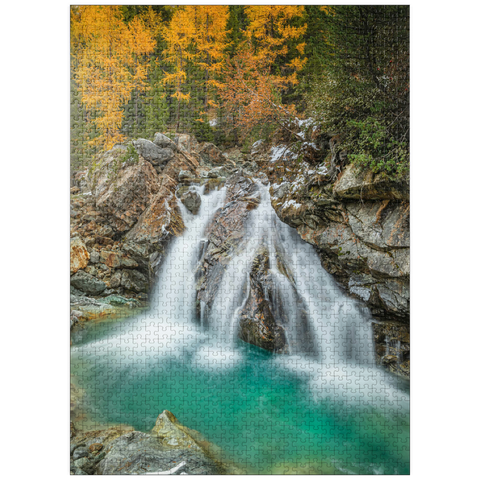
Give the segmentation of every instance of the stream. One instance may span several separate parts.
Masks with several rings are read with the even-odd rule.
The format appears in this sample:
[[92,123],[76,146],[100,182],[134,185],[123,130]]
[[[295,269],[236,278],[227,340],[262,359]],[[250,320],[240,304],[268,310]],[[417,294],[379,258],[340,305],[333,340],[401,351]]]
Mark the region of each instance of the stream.
[[[200,432],[210,441],[221,447],[226,462],[232,462],[250,473],[261,474],[409,474],[409,383],[376,366],[370,315],[367,309],[343,293],[324,269],[314,248],[302,240],[295,230],[280,221],[271,206],[268,188],[258,183],[260,204],[249,213],[244,242],[241,249],[230,259],[210,310],[201,305],[199,316],[196,307],[196,272],[208,242],[205,232],[216,211],[224,205],[226,188],[204,194],[203,187],[190,187],[202,196],[200,211],[194,216],[179,202],[186,227],[184,234],[173,240],[161,267],[149,310],[129,319],[89,322],[85,334],[72,345],[72,373],[78,386],[85,390],[88,400],[85,413],[97,424],[124,423],[143,431],[150,431],[159,413],[166,409],[174,413],[181,423]],[[271,258],[269,269],[274,286],[271,305],[282,310],[288,353],[277,355],[238,339],[239,314],[249,295],[247,280],[258,246],[265,248]]]

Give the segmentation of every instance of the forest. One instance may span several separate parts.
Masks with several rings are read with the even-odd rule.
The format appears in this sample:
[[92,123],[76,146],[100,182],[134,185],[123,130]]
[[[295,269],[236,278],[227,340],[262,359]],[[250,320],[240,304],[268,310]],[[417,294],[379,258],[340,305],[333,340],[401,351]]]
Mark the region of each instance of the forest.
[[293,125],[315,125],[316,135],[327,132],[337,137],[336,147],[339,152],[346,152],[346,161],[392,177],[407,177],[409,173],[409,6],[367,6],[269,5],[263,6],[219,5],[174,6],[159,5],[155,6],[71,6],[71,159],[74,170],[88,165],[99,151],[111,149],[115,144],[139,137],[150,138],[157,132],[193,134],[199,142],[210,141],[221,147],[238,146],[247,150],[255,141],[280,134],[289,137],[293,144],[303,136]]

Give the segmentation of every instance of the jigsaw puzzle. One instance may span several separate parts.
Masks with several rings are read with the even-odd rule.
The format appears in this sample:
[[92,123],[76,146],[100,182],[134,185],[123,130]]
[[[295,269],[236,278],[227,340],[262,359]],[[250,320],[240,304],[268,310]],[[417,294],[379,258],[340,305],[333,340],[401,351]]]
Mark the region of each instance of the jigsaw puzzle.
[[409,474],[409,6],[232,5],[150,6],[71,6],[71,423],[70,474]]

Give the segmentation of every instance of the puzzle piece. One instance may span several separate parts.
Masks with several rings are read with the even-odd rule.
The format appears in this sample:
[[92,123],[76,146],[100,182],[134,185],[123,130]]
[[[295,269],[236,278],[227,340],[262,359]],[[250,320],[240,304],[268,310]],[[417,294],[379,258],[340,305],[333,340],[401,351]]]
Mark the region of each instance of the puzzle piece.
[[405,173],[408,150],[408,6],[230,6],[72,6],[71,155],[71,474],[409,474],[409,195]]

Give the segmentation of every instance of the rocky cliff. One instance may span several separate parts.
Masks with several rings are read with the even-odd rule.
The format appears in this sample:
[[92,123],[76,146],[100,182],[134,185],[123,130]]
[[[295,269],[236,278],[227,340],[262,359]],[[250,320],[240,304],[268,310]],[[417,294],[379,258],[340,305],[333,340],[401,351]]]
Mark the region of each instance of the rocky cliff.
[[409,187],[407,182],[393,181],[381,175],[376,175],[369,171],[362,171],[352,165],[337,164],[334,173],[326,165],[331,164],[332,154],[328,147],[328,139],[320,136],[315,143],[307,142],[308,150],[293,151],[285,144],[255,146],[252,156],[269,176],[272,205],[280,219],[296,229],[304,240],[316,247],[326,270],[331,273],[345,291],[367,305],[377,322],[374,328],[378,359],[391,370],[403,376],[409,376],[409,286],[410,272]]
[[128,145],[118,145],[111,150],[97,156],[91,168],[75,175],[75,184],[71,189],[71,284],[72,326],[84,320],[114,313],[117,306],[135,307],[146,304],[159,267],[171,238],[182,233],[184,227],[182,217],[175,198],[175,193],[181,174],[196,176],[199,168],[198,155],[190,153],[190,137],[181,134],[175,138],[176,142],[161,134],[157,134],[153,142],[143,139],[135,141]]

